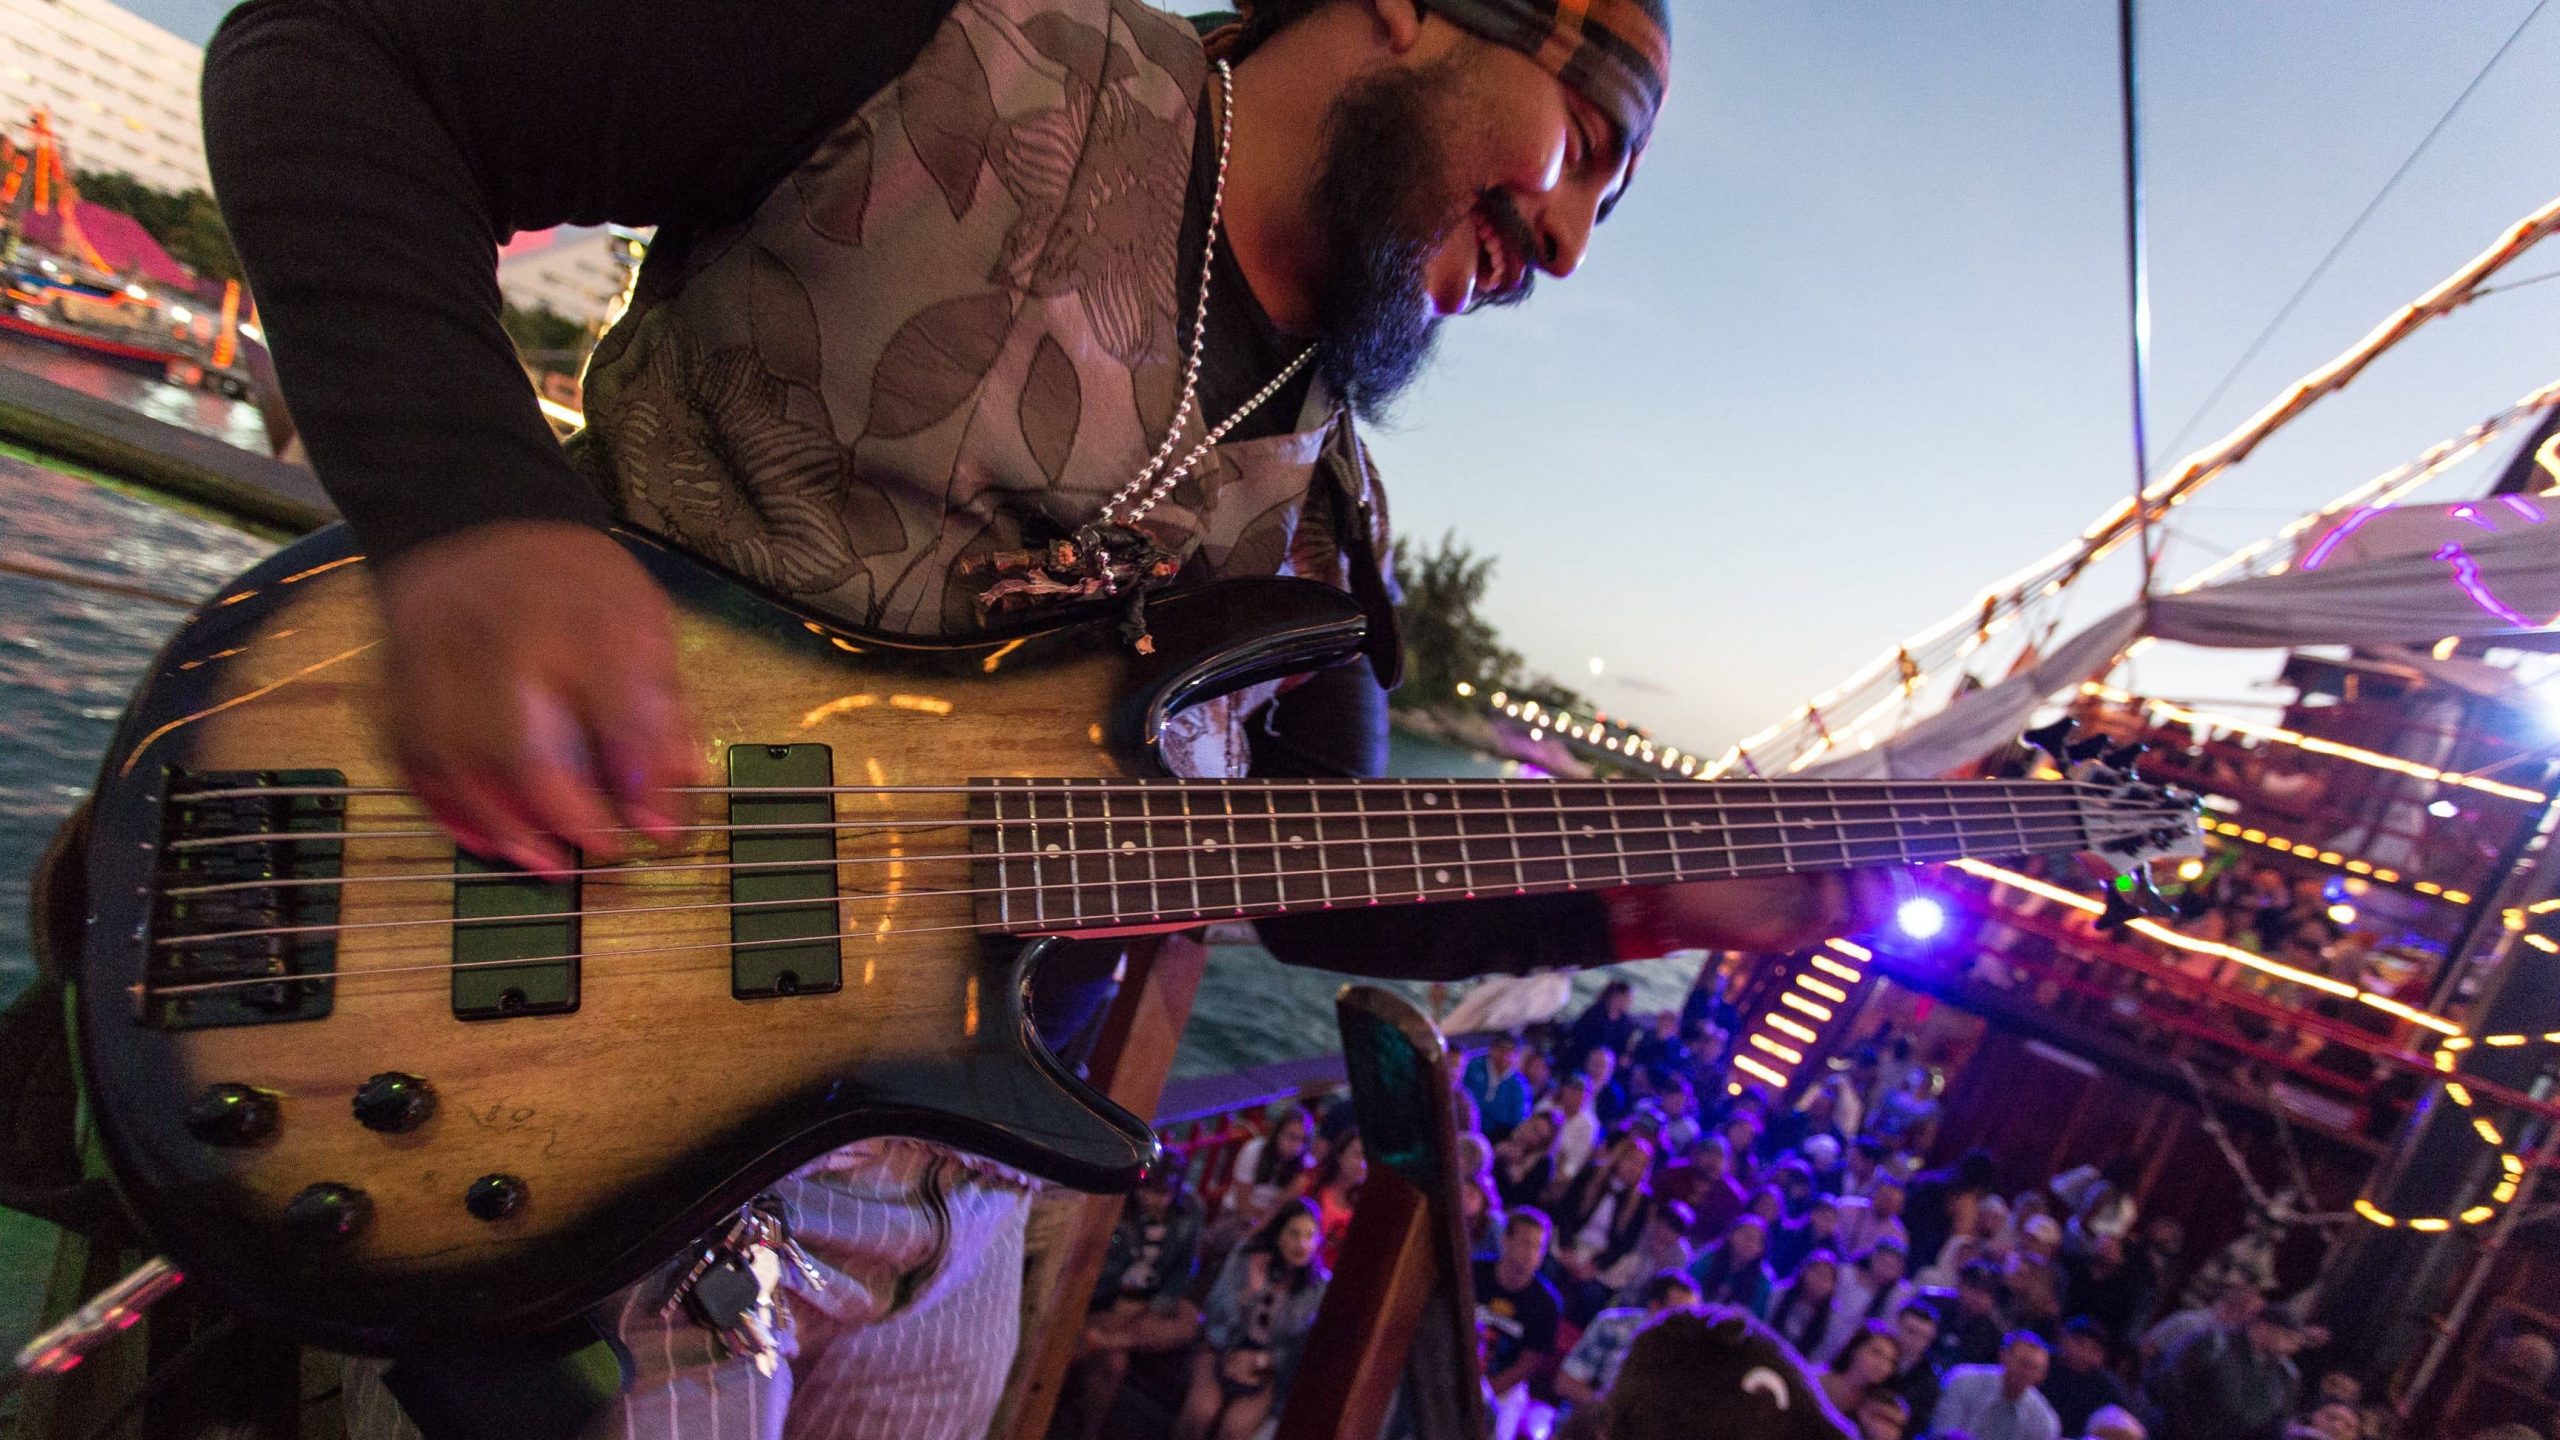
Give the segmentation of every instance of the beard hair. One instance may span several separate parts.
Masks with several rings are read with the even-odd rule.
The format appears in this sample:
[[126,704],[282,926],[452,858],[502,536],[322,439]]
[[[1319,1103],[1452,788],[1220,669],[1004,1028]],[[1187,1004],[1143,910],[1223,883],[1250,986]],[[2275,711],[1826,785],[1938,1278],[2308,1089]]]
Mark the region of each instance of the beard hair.
[[1438,325],[1427,291],[1427,265],[1463,213],[1461,198],[1448,192],[1447,148],[1440,139],[1452,108],[1445,100],[1460,84],[1454,65],[1446,60],[1424,70],[1392,70],[1358,82],[1336,100],[1327,119],[1325,148],[1312,195],[1323,253],[1315,313],[1322,346],[1317,363],[1321,379],[1363,419],[1376,420],[1418,375],[1432,351]]

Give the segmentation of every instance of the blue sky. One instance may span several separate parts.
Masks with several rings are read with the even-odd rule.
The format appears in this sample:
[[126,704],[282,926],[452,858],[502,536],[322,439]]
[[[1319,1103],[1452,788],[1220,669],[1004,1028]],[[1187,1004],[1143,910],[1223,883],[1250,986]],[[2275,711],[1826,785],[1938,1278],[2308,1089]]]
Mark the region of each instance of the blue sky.
[[[1586,270],[1524,307],[1452,324],[1438,364],[1379,443],[1399,528],[1420,538],[1451,529],[1500,560],[1491,615],[1531,661],[1686,748],[1717,751],[2069,534],[2129,489],[2114,8],[2101,0],[1675,0],[1679,38],[1672,99],[1634,193],[1596,240]],[[2154,319],[2154,444],[2164,443],[2531,5],[2531,1],[2147,0],[2141,10]],[[2194,437],[2213,438],[2560,190],[2560,13],[2538,20]],[[2421,334],[2178,514],[2168,571],[2192,568],[2560,375],[2560,281],[2484,301]],[[2166,694],[2229,696],[2272,661],[2200,663],[2162,649],[2144,660],[2141,679]],[[200,41],[225,7],[200,0],[127,0],[146,17]],[[2118,566],[2083,583],[2082,616],[2126,599],[2132,581]],[[2560,269],[2558,241],[2509,274]]]

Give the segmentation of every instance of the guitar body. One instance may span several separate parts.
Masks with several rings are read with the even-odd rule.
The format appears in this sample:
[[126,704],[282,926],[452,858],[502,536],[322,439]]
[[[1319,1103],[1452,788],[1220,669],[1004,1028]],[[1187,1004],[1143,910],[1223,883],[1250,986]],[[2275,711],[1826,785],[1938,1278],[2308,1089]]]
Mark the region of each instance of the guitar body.
[[[925,645],[851,631],[753,595],[730,576],[634,536],[625,540],[677,600],[687,698],[712,747],[704,827],[624,868],[597,867],[566,890],[468,868],[407,795],[373,719],[385,702],[382,634],[369,580],[344,531],[330,530],[279,553],[197,613],[162,653],[120,730],[96,793],[87,938],[73,993],[85,1083],[115,1179],[153,1240],[187,1273],[250,1314],[332,1347],[381,1353],[485,1343],[555,1324],[639,1277],[780,1176],[840,1143],[887,1133],[941,1140],[1081,1189],[1126,1188],[1158,1153],[1148,1127],[1082,1085],[1041,1049],[1024,1019],[1023,984],[1046,941],[1008,935],[985,895],[990,856],[972,852],[970,782],[1012,777],[1113,779],[1158,773],[1155,744],[1168,717],[1204,697],[1351,655],[1365,628],[1351,600],[1309,581],[1245,581],[1166,596],[1149,609],[1158,654],[1141,658],[1114,637],[1115,610],[975,644]],[[268,823],[341,840],[234,844],[221,836]],[[287,934],[172,948],[170,934],[220,935],[246,928]],[[241,911],[238,899],[282,894],[283,908]],[[172,902],[172,879],[212,893]],[[248,984],[257,973],[328,978]],[[797,797],[755,802],[760,785]]]

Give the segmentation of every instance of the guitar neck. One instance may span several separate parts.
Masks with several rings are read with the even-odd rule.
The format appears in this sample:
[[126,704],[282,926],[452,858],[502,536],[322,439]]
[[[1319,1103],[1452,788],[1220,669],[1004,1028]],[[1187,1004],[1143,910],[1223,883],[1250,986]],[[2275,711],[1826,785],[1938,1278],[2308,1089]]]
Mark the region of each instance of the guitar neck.
[[1027,932],[1064,932],[1187,920],[1249,918],[1331,908],[1553,893],[2093,848],[2078,785],[2020,781],[1549,781],[1025,780],[992,782],[976,797],[976,847],[996,880],[1000,923]]

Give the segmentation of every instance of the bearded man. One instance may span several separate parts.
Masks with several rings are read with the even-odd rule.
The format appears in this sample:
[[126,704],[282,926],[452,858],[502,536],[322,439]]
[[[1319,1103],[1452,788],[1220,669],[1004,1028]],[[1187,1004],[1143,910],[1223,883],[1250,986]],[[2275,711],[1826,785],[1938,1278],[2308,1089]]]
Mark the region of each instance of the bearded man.
[[[1103,526],[1186,581],[1286,573],[1345,587],[1372,612],[1372,662],[1195,710],[1166,754],[1187,773],[1374,773],[1384,752],[1383,688],[1396,673],[1383,498],[1353,421],[1380,412],[1421,368],[1438,323],[1573,272],[1651,133],[1669,70],[1668,0],[1266,0],[1210,35],[1132,0],[620,0],[249,0],[214,38],[204,83],[209,161],[311,462],[365,546],[385,612],[398,706],[383,719],[414,789],[466,848],[539,872],[624,857],[632,832],[668,833],[707,752],[682,703],[668,602],[608,528],[645,530],[816,614],[894,634],[952,638],[1018,618],[1034,585],[991,582],[989,559]],[[983,1435],[1015,1348],[1029,1182],[997,1165],[912,1140],[845,1148],[778,1185],[773,1198],[827,1284],[782,1277],[790,1324],[753,1354],[660,1307],[674,1271],[645,1280],[599,1317],[632,1374],[591,1434]],[[1289,961],[1418,977],[1591,963],[1679,944],[1776,950],[1844,923],[1866,892],[1841,877],[1306,918],[1265,927]],[[515,231],[604,222],[658,227],[630,306],[590,362],[584,432],[556,445],[502,331],[494,255]],[[349,1407],[379,1434],[393,1417],[369,1369],[355,1373]]]

